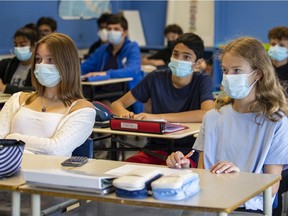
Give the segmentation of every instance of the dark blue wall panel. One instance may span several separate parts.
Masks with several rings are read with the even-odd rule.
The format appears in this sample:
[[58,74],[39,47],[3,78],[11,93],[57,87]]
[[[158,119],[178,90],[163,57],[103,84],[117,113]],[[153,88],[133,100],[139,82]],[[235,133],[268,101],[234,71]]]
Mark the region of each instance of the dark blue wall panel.
[[[58,32],[68,34],[75,42],[79,49],[88,48],[93,42],[97,40],[97,34],[96,36],[97,28],[96,19],[84,20],[63,20],[58,14],[58,1],[0,1],[0,54],[8,54],[13,47],[13,36],[16,30],[28,23],[34,22],[35,23],[40,16],[49,16],[55,18],[58,24]],[[166,14],[166,1],[112,1],[112,8],[113,14],[122,10],[139,10],[141,17],[147,45],[163,45],[163,30],[165,26]]]

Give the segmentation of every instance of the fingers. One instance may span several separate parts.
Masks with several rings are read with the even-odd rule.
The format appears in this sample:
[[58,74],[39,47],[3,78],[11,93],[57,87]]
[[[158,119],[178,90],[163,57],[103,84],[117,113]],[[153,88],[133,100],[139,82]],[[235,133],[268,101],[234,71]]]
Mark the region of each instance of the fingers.
[[185,158],[182,152],[178,151],[173,153],[169,156],[168,157],[166,161],[167,166],[171,168],[178,168],[189,167],[190,163],[190,160]]
[[232,163],[227,161],[222,161],[215,164],[215,165],[211,167],[210,171],[213,173],[214,173],[218,174],[223,173],[240,172],[240,169]]
[[140,120],[146,119],[145,118],[145,114],[144,113],[141,113],[134,115],[134,118]]
[[133,112],[129,112],[127,113],[122,114],[118,117],[123,118],[129,118],[133,119],[134,117],[134,113]]

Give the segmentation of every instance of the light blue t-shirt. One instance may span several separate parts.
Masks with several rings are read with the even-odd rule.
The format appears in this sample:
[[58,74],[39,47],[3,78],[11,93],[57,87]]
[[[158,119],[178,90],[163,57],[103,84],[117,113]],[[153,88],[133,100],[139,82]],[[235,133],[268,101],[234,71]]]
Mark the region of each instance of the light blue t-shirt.
[[[215,110],[208,111],[205,116],[197,139],[193,148],[200,151],[204,151],[204,165],[206,169],[210,169],[212,165],[224,160],[230,161],[240,168],[241,172],[263,173],[263,166],[266,164],[282,164],[284,169],[286,169],[288,164],[288,135],[287,131],[288,125],[288,120],[286,116],[276,122],[273,122],[266,118],[262,117],[256,117],[256,113],[239,113],[234,110],[231,105],[223,106],[219,111]],[[252,206],[244,204],[247,209],[262,209],[262,203],[260,199],[256,202],[261,204],[258,207],[258,204],[251,202]]]

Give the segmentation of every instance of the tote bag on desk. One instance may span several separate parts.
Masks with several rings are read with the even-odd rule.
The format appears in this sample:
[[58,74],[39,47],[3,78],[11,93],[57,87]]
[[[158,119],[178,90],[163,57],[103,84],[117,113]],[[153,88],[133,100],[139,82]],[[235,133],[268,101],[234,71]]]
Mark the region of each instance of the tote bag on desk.
[[21,164],[23,156],[24,147],[25,143],[23,141],[19,141],[12,139],[0,139],[0,179],[2,178],[9,177],[13,175],[19,171],[21,167]]

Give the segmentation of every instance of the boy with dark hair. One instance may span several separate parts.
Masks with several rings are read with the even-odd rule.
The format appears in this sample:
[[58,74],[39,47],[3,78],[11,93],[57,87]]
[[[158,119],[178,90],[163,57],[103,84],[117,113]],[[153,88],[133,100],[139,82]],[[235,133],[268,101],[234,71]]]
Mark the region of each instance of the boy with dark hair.
[[169,25],[165,28],[164,33],[165,36],[167,41],[167,47],[159,51],[153,55],[142,59],[142,64],[145,65],[151,65],[159,67],[163,66],[167,66],[170,60],[170,59],[172,52],[173,44],[178,37],[183,34],[183,30],[182,29],[179,25],[175,24],[170,24],[172,25]]
[[284,89],[287,97],[288,91],[288,27],[283,26],[279,26],[271,29],[268,34],[269,44],[270,42],[270,47],[268,53],[268,54],[272,60],[272,62],[275,68],[277,74],[280,80],[280,82]]
[[[111,78],[120,78],[131,77],[134,79],[128,83],[128,89],[133,88],[142,78],[141,63],[140,50],[138,44],[135,42],[131,42],[128,38],[128,24],[126,19],[122,15],[118,14],[111,15],[107,21],[108,39],[108,43],[101,46],[83,63],[81,65],[81,72],[84,78],[96,76],[107,76],[107,75]],[[113,84],[111,85],[107,85],[96,88],[97,92],[108,93],[118,91],[122,89],[122,84]],[[143,104],[138,103],[133,106],[133,111],[137,113],[141,112],[143,109]],[[109,106],[115,100],[119,97],[109,97],[102,101],[104,103]]]
[[[206,112],[214,107],[212,91],[213,84],[211,78],[207,75],[197,72],[192,72],[198,67],[204,51],[204,42],[198,35],[191,33],[187,33],[182,35],[174,42],[171,58],[168,69],[149,73],[139,84],[118,100],[112,103],[111,107],[114,114],[127,118],[142,119],[164,119],[170,122],[202,122],[203,117]],[[163,156],[167,156],[169,152],[168,147],[167,140],[151,138],[145,147],[155,153]],[[127,161],[132,162],[156,164],[166,164],[165,160],[154,157],[139,151],[139,153],[127,159]],[[195,140],[193,136],[180,139],[174,140],[174,148],[169,151],[181,151],[187,154],[191,149]],[[152,113],[145,113],[135,114],[125,109],[137,101],[145,103],[150,99],[152,106]],[[197,154],[196,157],[194,161],[197,161]]]
[[50,17],[42,17],[38,19],[37,24],[38,31],[41,38],[45,36],[54,32],[56,32],[57,28],[57,21]]

